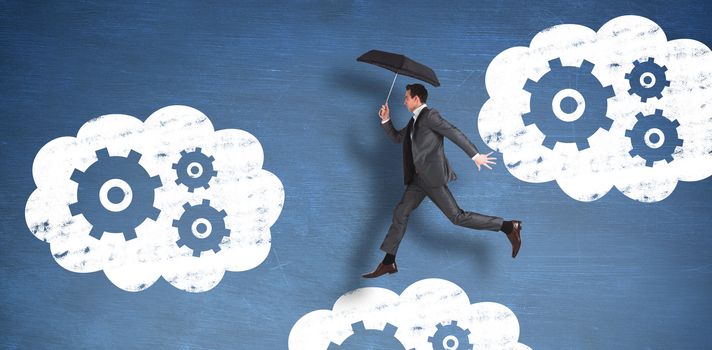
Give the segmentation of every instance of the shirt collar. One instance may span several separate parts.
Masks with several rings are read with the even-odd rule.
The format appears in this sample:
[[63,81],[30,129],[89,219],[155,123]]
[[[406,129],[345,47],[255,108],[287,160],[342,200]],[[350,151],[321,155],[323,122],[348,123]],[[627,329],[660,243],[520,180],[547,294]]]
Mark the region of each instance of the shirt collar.
[[417,118],[423,109],[427,107],[427,104],[423,103],[420,107],[416,108],[413,112],[414,115],[413,116],[414,119],[417,120]]

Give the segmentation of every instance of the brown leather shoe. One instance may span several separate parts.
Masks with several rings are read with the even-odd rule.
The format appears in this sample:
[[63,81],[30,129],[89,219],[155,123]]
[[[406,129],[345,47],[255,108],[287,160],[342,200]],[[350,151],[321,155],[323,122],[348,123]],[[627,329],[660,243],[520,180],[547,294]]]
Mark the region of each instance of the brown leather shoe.
[[513,229],[510,233],[506,235],[512,245],[512,258],[516,257],[521,246],[521,238],[522,222],[520,221],[513,220]]
[[374,278],[379,277],[387,273],[390,274],[398,272],[398,271],[396,263],[391,264],[387,264],[379,263],[379,264],[376,269],[372,272],[368,273],[362,275],[363,278]]

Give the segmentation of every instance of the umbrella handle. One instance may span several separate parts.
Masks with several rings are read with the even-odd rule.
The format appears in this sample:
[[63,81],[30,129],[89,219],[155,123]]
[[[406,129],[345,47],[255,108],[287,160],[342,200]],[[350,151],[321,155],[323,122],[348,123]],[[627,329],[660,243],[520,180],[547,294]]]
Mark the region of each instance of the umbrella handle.
[[385,104],[388,105],[389,98],[391,94],[394,84],[398,75],[398,73],[397,72],[394,78],[388,94]]

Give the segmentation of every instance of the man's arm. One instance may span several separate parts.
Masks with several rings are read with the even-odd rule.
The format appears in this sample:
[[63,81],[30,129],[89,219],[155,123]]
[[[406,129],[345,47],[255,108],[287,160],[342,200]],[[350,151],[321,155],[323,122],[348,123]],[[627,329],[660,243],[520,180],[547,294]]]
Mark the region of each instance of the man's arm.
[[441,116],[437,110],[431,109],[429,115],[426,120],[427,122],[427,127],[450,140],[463,150],[470,158],[474,158],[479,152],[476,146],[458,129],[443,118]]
[[396,130],[389,116],[389,110],[387,105],[383,105],[379,111],[379,116],[381,119],[381,125],[386,133],[386,134],[393,142],[397,143],[401,143],[406,133],[406,128],[404,128],[399,131]]
[[442,118],[437,110],[431,109],[431,110],[427,119],[429,128],[439,134],[447,138],[465,151],[470,158],[474,161],[479,171],[483,165],[484,166],[491,170],[490,164],[495,164],[493,161],[497,159],[493,157],[488,157],[494,152],[491,152],[485,155],[479,153],[479,151],[475,145],[458,129],[443,118]]

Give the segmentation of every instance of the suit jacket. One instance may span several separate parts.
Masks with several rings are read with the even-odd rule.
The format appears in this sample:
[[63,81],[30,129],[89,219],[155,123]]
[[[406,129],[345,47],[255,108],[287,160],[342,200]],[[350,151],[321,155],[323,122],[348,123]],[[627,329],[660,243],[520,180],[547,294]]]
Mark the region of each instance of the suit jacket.
[[[442,186],[448,182],[456,179],[456,175],[451,169],[444,152],[443,137],[447,138],[457,145],[471,158],[479,152],[475,145],[458,129],[442,117],[437,110],[426,107],[422,110],[414,124],[412,117],[407,127],[397,131],[390,120],[382,125],[388,137],[397,144],[403,142],[404,181],[406,185],[411,182],[416,171],[426,185],[431,187]],[[414,129],[412,143],[410,136],[411,129]]]

